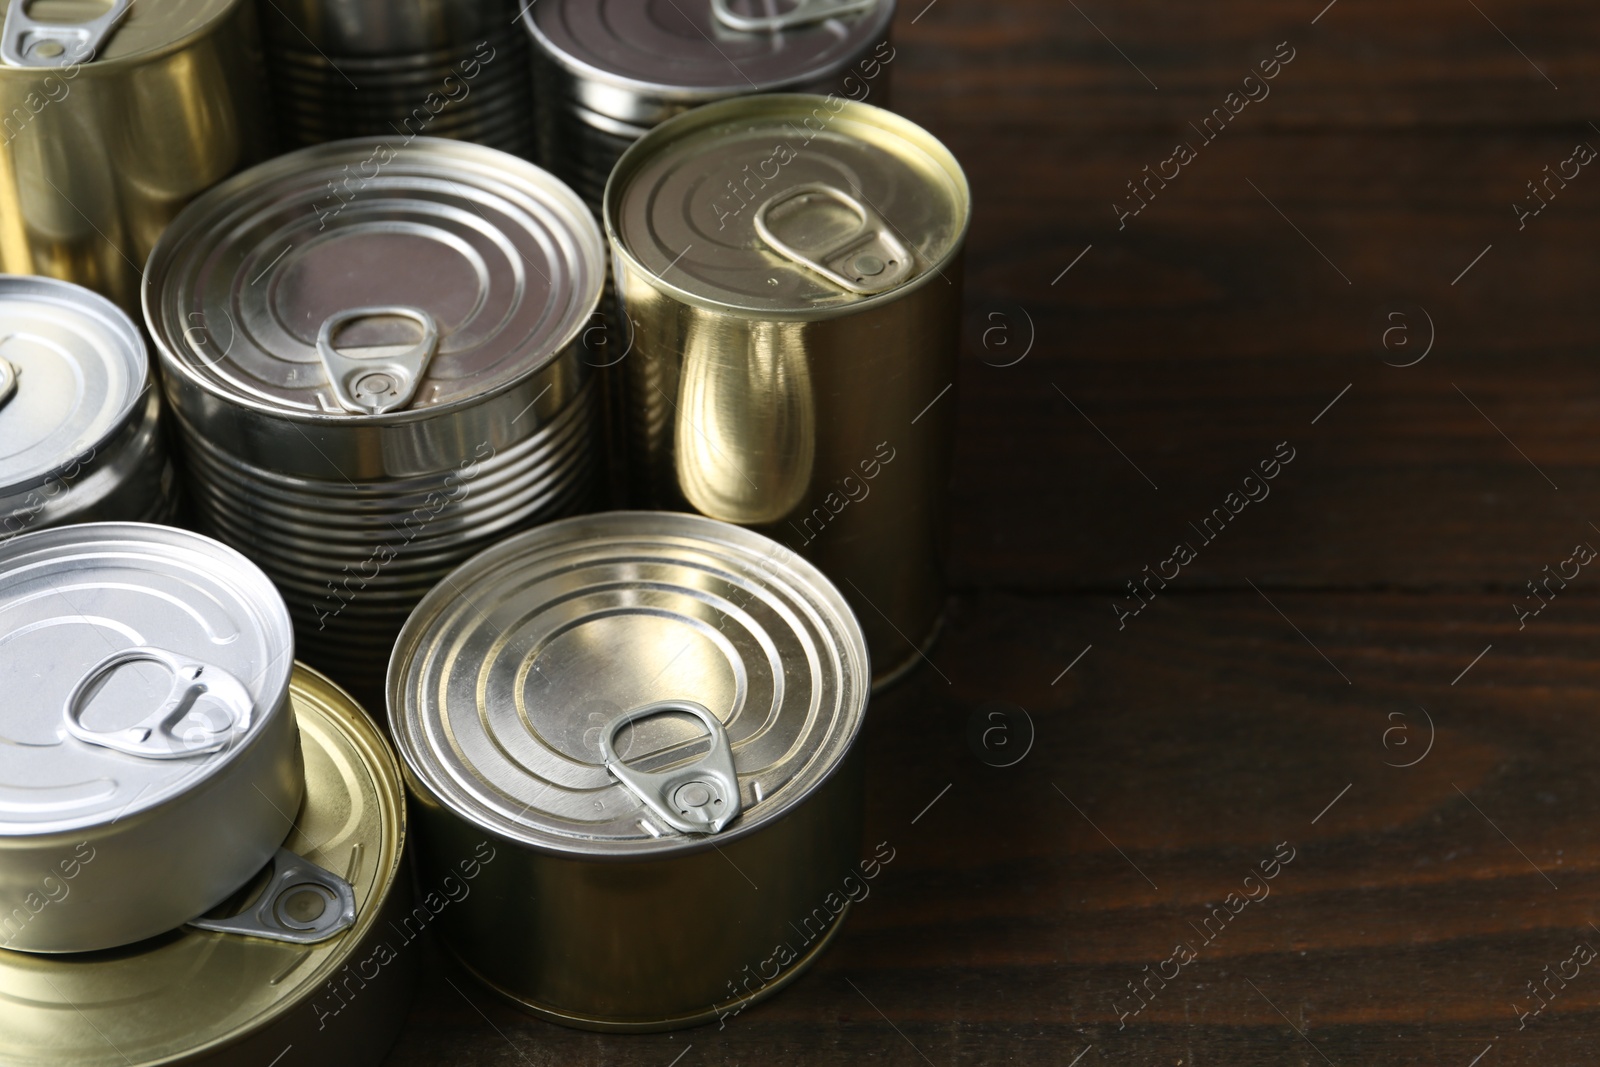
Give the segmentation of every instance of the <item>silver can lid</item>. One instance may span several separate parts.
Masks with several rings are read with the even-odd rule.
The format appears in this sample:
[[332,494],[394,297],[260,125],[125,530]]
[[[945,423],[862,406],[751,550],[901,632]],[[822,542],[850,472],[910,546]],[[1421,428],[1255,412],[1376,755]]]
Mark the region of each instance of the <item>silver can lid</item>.
[[796,317],[833,315],[873,299],[892,299],[896,289],[933,280],[961,250],[970,217],[970,191],[957,160],[934,136],[907,120],[875,106],[815,95],[781,94],[730,100],[696,109],[658,126],[623,154],[608,183],[604,200],[605,225],[615,256],[679,299],[718,310],[734,309]]
[[399,421],[470,403],[513,386],[550,362],[580,334],[598,303],[606,269],[603,242],[590,212],[568,186],[533,165],[493,149],[441,138],[360,138],[306,148],[248,170],[196,199],[166,230],[152,254],[143,292],[146,319],[166,367],[234,405],[312,420],[361,418]]
[[[799,87],[839,72],[888,35],[895,8],[894,0],[801,0],[799,4],[774,5],[766,0],[548,0],[525,7],[523,18],[542,53],[568,70],[585,86],[606,86],[612,93],[583,92],[584,99],[616,119],[634,122],[649,116],[653,104],[685,106],[733,96]],[[774,6],[788,7],[787,26],[771,16]]]
[[125,424],[149,384],[149,362],[143,340],[131,319],[108,300],[80,286],[49,278],[0,275],[0,499],[37,485],[76,462],[87,462],[94,450]]
[[285,604],[266,576],[243,556],[207,537],[169,527],[129,523],[95,523],[25,534],[0,545],[0,662],[8,663],[5,714],[0,720],[0,837],[68,833],[107,824],[155,807],[223,771],[277,715],[285,714],[285,696],[293,663],[292,631]]
[[[563,854],[627,856],[692,849],[743,835],[778,818],[808,797],[846,757],[862,723],[870,688],[870,669],[861,628],[840,594],[816,568],[760,534],[702,517],[678,513],[614,512],[562,520],[515,537],[479,555],[449,576],[421,602],[402,631],[388,673],[391,734],[415,781],[458,817],[510,840]],[[702,808],[705,825],[687,831],[673,823],[693,819]],[[664,795],[646,796],[639,791],[664,782]],[[737,792],[718,795],[730,778]]]

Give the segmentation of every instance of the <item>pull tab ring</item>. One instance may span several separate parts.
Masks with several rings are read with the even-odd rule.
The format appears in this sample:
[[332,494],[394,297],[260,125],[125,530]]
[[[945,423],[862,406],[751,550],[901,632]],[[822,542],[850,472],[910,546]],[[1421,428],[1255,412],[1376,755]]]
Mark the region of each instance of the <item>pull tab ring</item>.
[[106,13],[97,18],[79,23],[50,23],[33,19],[25,10],[28,0],[9,0],[3,31],[0,31],[0,64],[23,68],[61,68],[85,61],[96,53],[132,5],[133,0],[116,0]]
[[[351,413],[378,415],[403,408],[410,403],[438,347],[439,331],[435,318],[425,309],[406,306],[378,306],[348,309],[329,316],[321,326],[317,341],[318,353],[339,405]],[[349,357],[334,346],[333,339],[338,330],[352,321],[376,317],[398,317],[411,319],[423,329],[423,338],[410,349],[392,356],[363,358]]]
[[[193,920],[187,925],[208,931],[243,935],[296,944],[315,944],[330,938],[354,925],[357,905],[353,888],[346,880],[290,851],[280,848],[273,857],[271,875],[263,890],[239,915],[223,919],[202,918]],[[304,916],[294,914],[297,899],[307,904]]]
[[[719,832],[742,811],[738,779],[727,734],[720,720],[701,704],[683,699],[656,702],[620,714],[600,732],[600,747],[607,771],[672,829],[685,833],[711,834]],[[691,764],[663,773],[651,773],[628,768],[616,754],[612,742],[622,727],[635,721],[668,712],[680,712],[696,716],[710,732],[711,749],[705,756]]]
[[4,407],[12,398],[17,391],[18,383],[18,373],[14,365],[0,356],[0,407]]
[[[881,293],[906,281],[914,271],[914,255],[874,209],[837,187],[823,183],[805,183],[779,193],[762,204],[754,216],[754,226],[761,239],[778,254],[818,274],[847,291],[863,295]],[[839,237],[803,249],[777,235],[773,224],[787,224],[799,231],[806,229],[804,214],[825,200],[842,204],[856,214],[859,223]]]
[[[81,678],[66,698],[63,711],[65,729],[78,741],[149,759],[170,760],[218,752],[250,727],[255,701],[241,682],[226,670],[157,647],[137,646],[118,651],[100,661]],[[81,722],[85,704],[100,690],[114,669],[136,662],[153,662],[165,667],[173,676],[173,684],[166,699],[154,712],[132,727],[109,731],[92,730]],[[226,725],[212,731],[195,727],[180,735],[173,731],[203,695],[214,699],[230,717]]]
[[771,16],[745,16],[732,11],[728,0],[712,0],[712,7],[716,20],[730,29],[745,32],[775,32],[801,25],[813,24],[830,18],[853,14],[873,9],[880,0],[802,0],[792,9],[782,14]]

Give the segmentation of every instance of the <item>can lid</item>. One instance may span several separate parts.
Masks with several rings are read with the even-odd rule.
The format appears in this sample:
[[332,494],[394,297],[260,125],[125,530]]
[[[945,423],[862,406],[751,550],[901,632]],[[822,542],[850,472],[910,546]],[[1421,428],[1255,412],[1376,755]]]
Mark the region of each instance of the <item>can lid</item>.
[[801,85],[844,68],[872,44],[885,39],[895,10],[894,0],[847,4],[836,0],[806,0],[790,6],[793,19],[788,26],[756,26],[769,20],[773,4],[759,0],[549,0],[527,5],[523,17],[542,52],[584,80],[624,89],[617,101],[619,111],[637,110],[627,106],[635,97],[686,104]]
[[121,427],[134,410],[149,382],[148,358],[142,338],[129,317],[105,298],[75,284],[48,278],[0,275],[0,498],[38,484],[87,456]]
[[159,5],[124,0],[5,0],[5,23],[0,45],[0,67],[71,68],[80,64],[144,58],[185,40],[238,7],[241,0],[164,0]]
[[832,97],[786,94],[735,99],[696,109],[656,127],[625,153],[608,183],[604,203],[605,224],[615,254],[683,300],[714,308],[798,316],[826,315],[937,276],[960,249],[970,217],[970,192],[962,169],[946,147],[920,127],[883,109]]
[[538,167],[496,150],[452,140],[362,138],[306,148],[248,170],[196,199],[166,230],[152,254],[143,292],[146,319],[166,366],[230,403],[307,419],[404,419],[479,400],[534,374],[576,339],[598,303],[606,269],[603,243],[591,213],[568,187]]
[[[449,576],[422,601],[403,629],[388,671],[391,735],[419,787],[461,818],[500,836],[554,852],[592,856],[626,856],[686,850],[736,838],[782,816],[812,793],[844,759],[863,720],[871,679],[860,626],[837,590],[813,566],[760,534],[703,517],[678,513],[614,512],[562,520],[515,537],[479,555]],[[697,771],[665,797],[702,833],[673,827],[643,795],[656,780],[686,768]],[[717,827],[719,790],[731,778],[738,791],[725,799],[743,810],[725,829]],[[610,753],[646,781],[629,783],[607,766]],[[698,773],[731,752],[728,775]],[[621,719],[652,705],[653,717],[625,724]],[[690,704],[719,723],[710,731]]]
[[[144,1067],[199,1062],[212,1052],[218,1062],[240,1062],[226,1050],[309,1003],[317,1021],[341,1013],[351,992],[336,981],[349,965],[360,965],[369,980],[400,953],[421,951],[406,935],[374,937],[383,906],[400,872],[405,815],[399,769],[378,731],[351,698],[315,671],[296,665],[289,694],[299,730],[306,771],[305,800],[285,848],[345,878],[355,893],[355,927],[317,944],[299,944],[186,928],[121,950],[65,957],[0,951],[0,1061],[11,1067]],[[253,882],[217,911],[224,914],[241,905],[259,886]],[[264,1064],[281,1049],[275,1048],[260,1060]]]
[[94,523],[25,534],[0,545],[0,661],[19,666],[7,679],[7,712],[0,722],[0,835],[28,836],[66,833],[106,825],[158,805],[222,771],[280,713],[292,663],[292,634],[285,604],[264,574],[243,556],[204,536],[168,527],[133,523]]

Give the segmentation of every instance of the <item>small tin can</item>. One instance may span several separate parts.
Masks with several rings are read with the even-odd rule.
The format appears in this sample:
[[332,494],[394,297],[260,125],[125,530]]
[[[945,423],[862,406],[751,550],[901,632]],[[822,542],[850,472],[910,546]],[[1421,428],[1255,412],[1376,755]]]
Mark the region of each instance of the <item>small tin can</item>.
[[0,269],[16,274],[42,274],[75,282],[102,293],[127,310],[137,310],[139,276],[149,252],[165,226],[192,197],[263,154],[267,147],[266,95],[254,4],[249,0],[163,0],[157,3],[116,0],[108,5],[0,0],[5,15],[0,37]]
[[635,492],[652,507],[686,508],[760,530],[810,559],[836,582],[861,618],[881,686],[915,665],[937,628],[945,598],[942,565],[947,490],[953,441],[963,250],[970,214],[970,193],[959,163],[935,138],[909,121],[873,106],[808,95],[772,95],[711,104],[658,127],[626,153],[607,187],[605,212],[619,303],[634,325],[634,348],[625,364]]
[[177,507],[177,485],[160,424],[161,405],[141,333],[127,314],[101,296],[79,286],[47,278],[0,275],[0,541],[26,531],[82,522],[105,521],[171,522]]
[[518,22],[519,0],[278,0],[261,8],[268,65],[281,132],[293,146],[304,146],[351,137],[380,135],[408,139],[424,135],[473,141],[526,157],[534,151],[532,86],[528,71],[530,46]]
[[[861,832],[861,779],[853,748],[869,694],[867,649],[844,599],[815,568],[758,534],[694,515],[613,511],[568,519],[510,539],[465,564],[420,604],[399,640],[389,672],[390,725],[412,792],[424,882],[487,836],[498,856],[472,898],[442,917],[440,936],[471,972],[504,998],[552,1021],[593,1030],[661,1030],[708,1021],[784,986],[814,960],[840,928],[847,904],[834,909],[841,880],[853,870]],[[781,969],[753,987],[746,975],[773,956],[775,945],[791,946]]]
[[444,139],[420,138],[406,146],[369,138],[301,149],[238,176],[197,200],[171,227],[153,254],[146,280],[146,320],[158,350],[164,387],[184,444],[193,506],[202,528],[251,556],[280,585],[295,620],[302,656],[363,696],[380,693],[393,639],[416,601],[451,569],[507,533],[587,506],[593,493],[595,402],[579,341],[600,296],[606,261],[598,227],[577,196],[544,170],[497,150]]
[[[122,950],[65,957],[36,956],[0,950],[0,1061],[11,1067],[261,1067],[286,1064],[377,1067],[398,1035],[413,988],[420,947],[408,944],[426,924],[414,915],[402,863],[405,828],[404,798],[396,764],[378,730],[353,701],[324,677],[297,665],[288,693],[305,755],[304,802],[286,847],[345,878],[353,896],[353,922],[335,936],[313,943],[296,943],[186,927]],[[285,911],[308,914],[308,897],[293,886],[282,897]],[[76,879],[56,879],[69,902],[100,858],[95,858]],[[257,893],[253,884],[217,912],[224,915]]]
[[[0,945],[27,952],[80,952],[120,946],[173,929],[226,899],[263,867],[289,833],[302,795],[301,751],[286,697],[294,650],[287,611],[266,576],[242,556],[202,535],[156,525],[103,523],[25,534],[0,545],[0,661],[18,666],[8,677],[7,709],[0,730]],[[51,899],[64,878],[72,891]]]

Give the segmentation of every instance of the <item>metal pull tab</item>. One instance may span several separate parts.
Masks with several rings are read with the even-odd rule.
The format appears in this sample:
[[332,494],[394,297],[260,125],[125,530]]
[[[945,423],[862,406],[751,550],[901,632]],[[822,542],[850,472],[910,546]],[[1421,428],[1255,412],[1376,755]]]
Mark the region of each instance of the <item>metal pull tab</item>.
[[[255,701],[241,682],[225,670],[159,648],[142,646],[123,649],[101,660],[82,677],[66,698],[63,713],[66,730],[79,741],[155,760],[179,759],[219,751],[250,727]],[[173,676],[173,685],[165,701],[150,715],[133,727],[109,731],[92,730],[81,722],[85,705],[102,687],[116,668],[136,662],[152,662],[164,666]],[[174,728],[188,716],[199,699],[206,696],[228,714],[228,722],[219,726],[197,723],[179,735]]]
[[712,0],[712,9],[717,20],[728,28],[744,32],[775,32],[796,26],[816,23],[830,18],[853,14],[873,9],[880,0],[801,0],[789,11],[774,16],[745,16],[732,11],[727,0]]
[[[847,291],[867,295],[883,292],[904,282],[914,273],[914,256],[876,211],[838,188],[822,183],[807,183],[778,194],[762,204],[753,218],[757,233],[772,249],[790,260],[813,271]],[[836,205],[842,205],[855,215],[855,220],[841,219]]]
[[[404,408],[411,401],[438,346],[439,332],[435,318],[424,309],[404,306],[384,306],[348,309],[331,315],[321,326],[317,342],[318,352],[339,404],[352,413],[377,415]],[[334,347],[333,338],[342,327],[356,320],[377,317],[399,317],[414,320],[423,330],[423,338],[410,349],[394,355],[356,358],[346,355]]]
[[314,944],[328,939],[351,927],[355,923],[356,907],[354,890],[346,880],[286,849],[279,849],[272,860],[270,879],[257,898],[238,915],[228,918],[203,918],[192,920],[188,925],[202,930],[242,935],[298,944]]
[[18,383],[18,373],[16,367],[0,356],[0,408],[4,407],[17,391]]
[[[607,771],[673,829],[686,833],[719,833],[743,808],[732,753],[723,724],[706,707],[691,701],[669,699],[622,713],[601,731],[600,746]],[[707,755],[690,765],[662,773],[645,772],[626,767],[612,748],[615,735],[626,724],[667,712],[680,712],[696,716],[710,731],[711,748]]]
[[33,0],[10,0],[0,41],[0,62],[13,67],[34,68],[60,68],[84,61],[96,53],[132,5],[133,0],[116,0],[107,12],[98,18],[78,23],[49,23],[35,20],[27,14],[26,7]]

